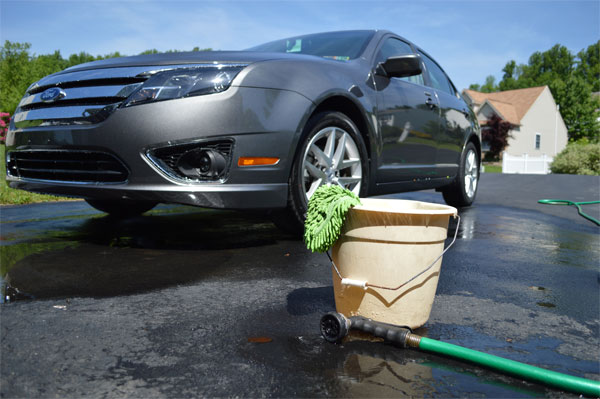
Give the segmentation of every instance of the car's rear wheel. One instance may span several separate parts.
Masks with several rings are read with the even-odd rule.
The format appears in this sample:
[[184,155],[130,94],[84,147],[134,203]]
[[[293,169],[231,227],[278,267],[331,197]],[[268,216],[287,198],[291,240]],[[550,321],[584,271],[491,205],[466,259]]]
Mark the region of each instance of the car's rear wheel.
[[479,156],[475,146],[472,142],[468,142],[461,156],[458,174],[455,181],[449,186],[442,190],[443,198],[448,205],[459,207],[470,206],[476,197],[479,179]]
[[86,199],[86,201],[89,205],[102,212],[108,213],[111,216],[122,218],[137,216],[153,208],[158,204],[155,202],[124,200],[96,200]]
[[288,205],[284,212],[276,212],[274,220],[279,227],[294,234],[302,234],[308,201],[317,188],[323,185],[338,185],[348,189],[360,196],[365,196],[368,189],[368,159],[366,147],[358,129],[351,119],[339,112],[324,112],[314,115],[308,122],[297,152],[292,168],[289,183]]

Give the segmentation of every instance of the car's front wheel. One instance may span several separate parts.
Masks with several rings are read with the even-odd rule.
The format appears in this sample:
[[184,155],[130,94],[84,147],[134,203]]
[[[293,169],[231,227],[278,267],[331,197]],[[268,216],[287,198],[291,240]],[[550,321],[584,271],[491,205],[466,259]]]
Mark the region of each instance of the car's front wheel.
[[448,205],[457,207],[470,206],[474,201],[477,191],[479,180],[479,157],[477,149],[473,143],[469,142],[466,146],[462,154],[457,177],[453,183],[442,190],[443,198]]
[[96,200],[86,199],[86,202],[91,206],[99,211],[107,213],[111,216],[122,218],[137,216],[153,208],[158,204],[155,202],[138,201],[128,200]]
[[326,185],[338,185],[347,189],[360,196],[366,196],[368,188],[368,159],[366,147],[358,129],[351,119],[339,112],[325,112],[314,115],[308,122],[293,164],[289,182],[288,206],[286,210],[275,215],[274,221],[280,228],[295,234],[302,234],[309,199],[319,186]]

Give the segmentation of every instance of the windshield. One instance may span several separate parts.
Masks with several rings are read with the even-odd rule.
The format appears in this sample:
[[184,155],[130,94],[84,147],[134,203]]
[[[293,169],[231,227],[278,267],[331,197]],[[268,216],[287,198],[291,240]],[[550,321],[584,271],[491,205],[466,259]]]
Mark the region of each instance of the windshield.
[[250,51],[291,53],[313,55],[336,60],[345,61],[359,57],[362,52],[373,35],[375,31],[368,31],[349,31],[331,32],[306,35],[279,40],[256,46],[247,50]]

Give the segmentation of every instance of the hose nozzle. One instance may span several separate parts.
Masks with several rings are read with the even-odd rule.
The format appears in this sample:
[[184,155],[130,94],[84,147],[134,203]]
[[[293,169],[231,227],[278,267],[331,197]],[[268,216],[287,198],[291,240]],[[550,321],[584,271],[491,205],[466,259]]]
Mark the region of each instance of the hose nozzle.
[[348,318],[337,312],[329,312],[322,317],[320,323],[322,336],[329,342],[335,343],[341,341],[348,333],[350,329],[358,330],[369,333],[377,337],[385,339],[387,341],[396,343],[403,347],[412,346],[417,348],[420,337],[411,333],[410,329],[406,327],[400,327],[372,321],[372,320],[359,316],[355,316]]

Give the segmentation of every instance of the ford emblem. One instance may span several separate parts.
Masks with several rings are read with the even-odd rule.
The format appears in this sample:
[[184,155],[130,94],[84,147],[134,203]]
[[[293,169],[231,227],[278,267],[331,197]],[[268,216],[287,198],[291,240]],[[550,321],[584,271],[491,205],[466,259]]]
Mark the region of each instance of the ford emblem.
[[51,103],[63,98],[66,96],[66,93],[61,89],[57,87],[53,87],[46,90],[41,94],[41,100],[46,103]]

